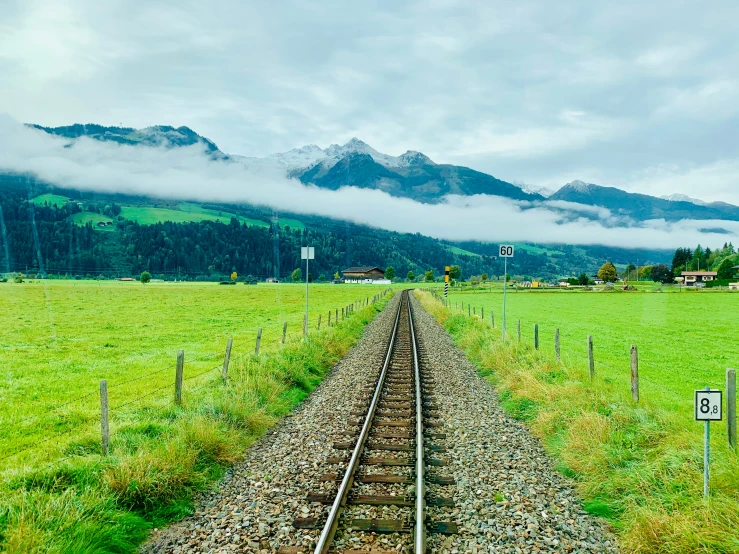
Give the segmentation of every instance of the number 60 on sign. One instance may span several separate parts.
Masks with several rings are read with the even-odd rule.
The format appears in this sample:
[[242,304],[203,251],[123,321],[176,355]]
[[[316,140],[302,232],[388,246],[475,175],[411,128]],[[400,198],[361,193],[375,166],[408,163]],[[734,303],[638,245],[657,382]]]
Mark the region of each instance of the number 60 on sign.
[[695,390],[695,419],[705,421],[718,421],[722,420],[722,391],[718,390]]

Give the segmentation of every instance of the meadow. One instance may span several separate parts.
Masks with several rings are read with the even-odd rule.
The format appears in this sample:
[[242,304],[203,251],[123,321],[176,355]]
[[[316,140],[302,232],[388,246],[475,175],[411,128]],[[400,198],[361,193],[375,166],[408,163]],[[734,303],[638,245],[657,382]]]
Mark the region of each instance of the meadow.
[[[503,295],[499,292],[467,291],[451,293],[449,309],[428,294],[422,294],[423,302],[448,331],[481,372],[498,389],[503,407],[514,417],[526,423],[556,461],[559,470],[576,481],[587,511],[606,518],[615,528],[624,553],[739,553],[739,456],[727,444],[726,421],[712,423],[711,498],[703,498],[703,425],[693,417],[693,390],[708,386],[725,390],[725,369],[739,365],[736,331],[739,326],[739,295],[726,292],[608,292],[522,291],[507,294],[507,339],[502,341],[501,324]],[[639,346],[640,400],[636,404],[630,396],[630,344]],[[594,379],[590,379],[587,360],[587,335],[593,335],[596,366]],[[560,328],[562,361],[555,360],[553,335],[555,328]],[[533,349],[534,324],[539,323],[540,350]],[[517,321],[522,321],[522,338],[517,339]],[[491,313],[495,313],[495,329],[491,325]],[[469,305],[478,315],[468,316]],[[483,306],[486,320],[479,318]]]
[[[58,553],[134,552],[152,529],[192,513],[194,495],[210,486],[243,456],[244,449],[307,396],[334,365],[360,337],[365,326],[383,307],[386,300],[360,308],[336,325],[316,330],[317,316],[347,305],[381,292],[381,287],[316,285],[311,287],[311,333],[306,341],[301,332],[305,288],[299,285],[220,286],[216,284],[155,283],[151,284],[85,281],[1,284],[0,366],[2,370],[2,468],[0,472],[0,550],[11,553],[41,552]],[[111,441],[108,456],[101,450],[98,380],[104,378],[109,382]],[[186,353],[182,404],[173,403],[175,355],[181,347]],[[220,379],[226,337],[234,337],[228,380]],[[257,326],[264,327],[260,355],[253,354]],[[284,347],[281,343],[282,323],[288,321],[289,337]]]
[[[593,335],[596,372],[628,388],[630,384],[630,346],[635,343],[639,350],[639,367],[642,395],[648,398],[653,391],[667,400],[666,407],[689,412],[692,408],[693,390],[705,387],[724,388],[725,369],[739,366],[739,351],[737,347],[737,330],[739,326],[739,294],[707,292],[642,293],[554,291],[550,292],[528,291],[512,292],[507,293],[507,332],[514,337],[517,333],[517,321],[521,319],[522,339],[533,344],[534,324],[538,324],[541,349],[547,352],[554,352],[554,330],[560,328],[561,352],[566,362],[576,365],[587,364],[587,336]],[[488,293],[479,291],[461,292],[452,291],[450,298],[452,305],[469,304],[479,312],[484,307],[487,319],[494,312],[498,328],[502,323],[503,293],[499,292]]]
[[[41,462],[59,455],[80,429],[88,430],[98,423],[99,404],[98,391],[100,379],[109,380],[111,410],[163,388],[161,395],[170,396],[178,349],[185,350],[185,392],[218,374],[228,338],[233,338],[233,357],[253,353],[258,328],[262,327],[261,354],[275,352],[281,345],[283,324],[287,321],[288,341],[302,341],[302,325],[305,306],[305,286],[292,284],[220,286],[214,283],[126,283],[110,281],[41,281],[20,284],[0,283],[1,322],[0,333],[0,468]],[[315,330],[319,312],[325,329],[329,309],[335,320],[335,309],[379,292],[374,286],[310,285],[310,327]],[[63,432],[62,440],[42,441]]]

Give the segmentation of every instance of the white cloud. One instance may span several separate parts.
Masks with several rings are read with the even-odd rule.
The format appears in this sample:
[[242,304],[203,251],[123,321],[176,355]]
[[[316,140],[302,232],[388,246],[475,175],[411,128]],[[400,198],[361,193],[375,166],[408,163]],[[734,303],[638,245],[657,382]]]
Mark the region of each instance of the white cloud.
[[[0,25],[0,106],[21,121],[51,125],[93,123],[139,127],[160,124],[191,127],[234,155],[263,156],[311,143],[325,145],[359,137],[381,151],[398,154],[410,149],[422,151],[439,163],[461,163],[502,178],[553,187],[573,179],[629,187],[629,178],[662,164],[694,169],[739,159],[739,35],[735,30],[739,4],[733,0],[715,0],[710,11],[698,2],[681,3],[679,10],[670,1],[601,3],[578,0],[563,3],[529,0],[351,3],[336,0],[263,2],[169,3],[156,0],[13,0],[4,3]],[[663,192],[692,194],[695,186],[705,187],[704,196],[728,193],[724,200],[739,203],[735,181],[707,184],[685,182],[686,189]]]
[[[275,166],[265,161],[250,163],[211,161],[198,146],[169,149],[136,147],[82,138],[66,149],[67,140],[21,126],[8,118],[0,118],[0,168],[20,172],[29,172],[43,179],[66,186],[87,190],[263,205],[286,211],[316,214],[402,232],[416,232],[448,240],[523,241],[580,244],[601,244],[622,247],[666,248],[687,244],[714,244],[732,240],[739,243],[739,222],[711,221],[684,221],[669,223],[661,220],[646,222],[643,226],[611,229],[577,214],[596,212],[603,217],[613,217],[602,209],[565,203],[551,203],[557,210],[485,195],[469,197],[447,196],[445,203],[430,205],[393,197],[376,190],[345,188],[335,191],[306,186],[295,180],[286,179]],[[707,228],[724,228],[730,235],[702,232]]]

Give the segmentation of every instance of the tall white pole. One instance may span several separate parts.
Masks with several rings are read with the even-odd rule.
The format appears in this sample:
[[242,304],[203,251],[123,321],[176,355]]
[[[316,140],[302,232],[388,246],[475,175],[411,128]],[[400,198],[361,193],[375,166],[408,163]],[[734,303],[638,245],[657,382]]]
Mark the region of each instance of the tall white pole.
[[[307,336],[309,328],[308,309],[309,303],[308,298],[309,300],[308,293],[308,285],[309,263],[309,253],[306,257],[306,327],[305,331]],[[310,251],[308,248],[308,253]]]
[[504,257],[504,300],[503,307],[502,330],[502,339],[505,340],[506,328],[506,306],[507,284],[507,257]]

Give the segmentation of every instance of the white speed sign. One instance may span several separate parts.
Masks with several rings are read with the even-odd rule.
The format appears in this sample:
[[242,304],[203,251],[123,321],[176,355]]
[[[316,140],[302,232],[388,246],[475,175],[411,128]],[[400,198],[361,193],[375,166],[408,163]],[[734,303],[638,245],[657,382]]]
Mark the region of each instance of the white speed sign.
[[695,390],[695,419],[705,421],[718,421],[722,420],[722,391],[718,390]]
[[512,245],[500,245],[499,252],[499,257],[507,258],[508,257],[513,257],[514,255],[514,246]]

